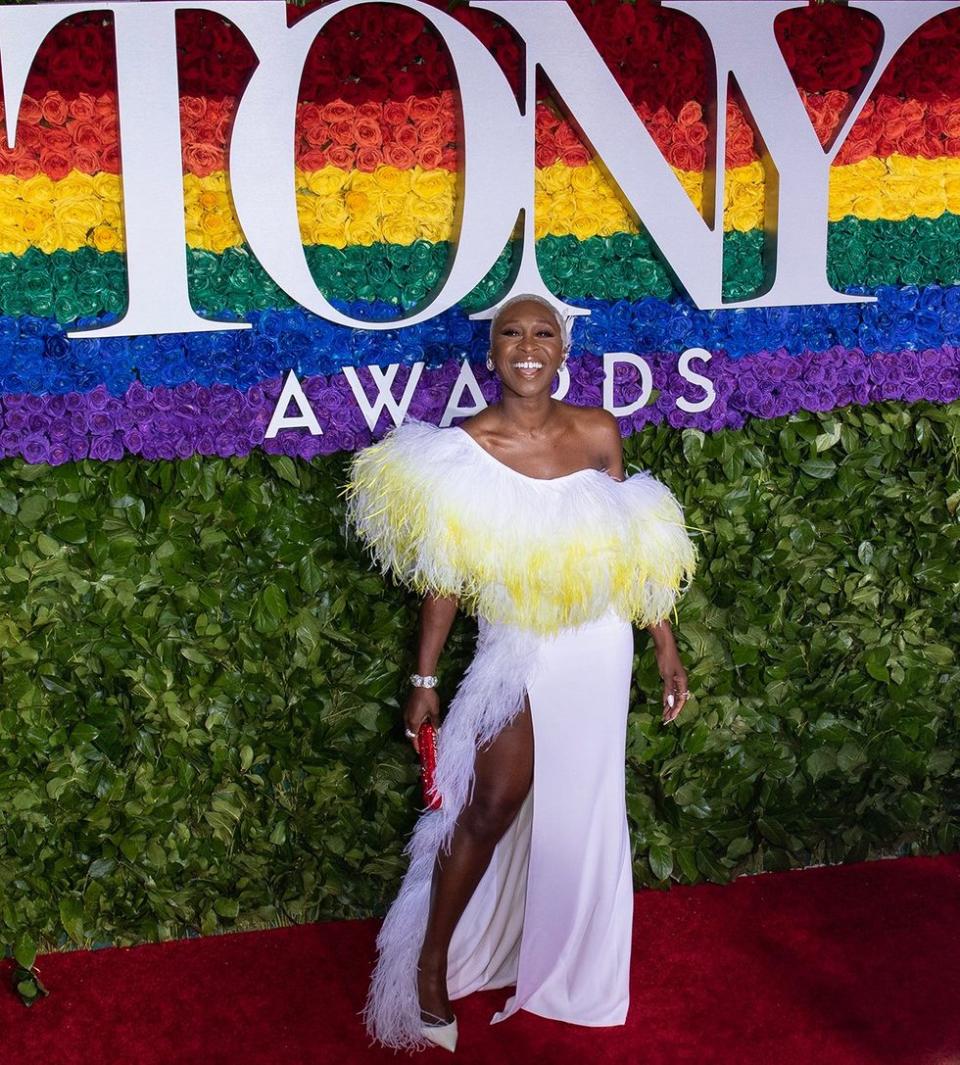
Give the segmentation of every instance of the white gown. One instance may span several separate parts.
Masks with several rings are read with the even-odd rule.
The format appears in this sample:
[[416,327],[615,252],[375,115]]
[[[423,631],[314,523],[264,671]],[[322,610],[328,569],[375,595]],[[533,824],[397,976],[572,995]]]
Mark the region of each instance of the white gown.
[[492,1024],[522,1010],[584,1026],[622,1025],[627,1015],[633,893],[625,798],[625,737],[633,653],[633,621],[650,624],[666,616],[696,559],[678,505],[665,487],[645,473],[620,482],[591,469],[549,480],[526,477],[499,462],[463,431],[408,422],[355,458],[348,493],[348,515],[383,567],[417,590],[456,595],[480,618],[476,653],[449,707],[438,739],[436,783],[444,804],[420,816],[407,848],[411,863],[378,936],[378,958],[364,1012],[369,1033],[384,1045],[413,1049],[430,1045],[422,1036],[415,974],[428,915],[433,870],[438,853],[448,850],[456,820],[472,789],[475,752],[493,739],[529,699],[534,733],[534,771],[531,789],[455,928],[448,956],[448,991],[452,1000],[482,989],[516,986]]

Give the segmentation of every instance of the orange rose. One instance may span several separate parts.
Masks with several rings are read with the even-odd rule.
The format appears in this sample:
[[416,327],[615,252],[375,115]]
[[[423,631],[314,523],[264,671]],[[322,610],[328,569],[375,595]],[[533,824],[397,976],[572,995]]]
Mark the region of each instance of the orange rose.
[[591,162],[591,155],[588,149],[581,144],[563,149],[561,154],[563,162],[568,166],[574,167],[585,166]]
[[331,122],[329,127],[331,136],[335,144],[349,146],[353,146],[356,142],[353,122],[345,119],[340,121]]
[[431,144],[425,144],[418,149],[415,154],[417,164],[426,170],[440,169],[443,158],[443,152],[439,145]]
[[18,124],[17,144],[27,150],[35,154],[39,151],[42,141],[39,127],[34,125],[23,126],[22,124]]
[[406,103],[394,100],[385,102],[382,112],[384,121],[389,125],[400,126],[404,124],[409,116],[409,110]]
[[69,153],[73,146],[73,138],[70,131],[64,126],[59,126],[48,128],[43,130],[41,140],[42,145],[47,148]]
[[74,149],[73,158],[73,168],[83,173],[92,175],[101,171],[102,166],[99,152],[84,148],[79,147]]
[[382,122],[382,115],[383,109],[380,103],[374,100],[367,100],[355,106],[355,114],[358,119],[371,119],[379,124]]
[[582,143],[578,135],[569,123],[563,122],[557,129],[555,135],[557,146],[562,151],[568,148],[573,148],[582,147]]
[[539,143],[536,148],[535,155],[536,166],[541,169],[552,165],[557,161],[558,153],[555,144],[549,143]]
[[435,117],[439,114],[442,104],[441,98],[437,96],[432,96],[428,97],[410,97],[408,101],[410,116],[416,121]]
[[111,116],[115,121],[117,114],[117,101],[115,95],[108,93],[104,93],[96,98],[95,105],[96,114],[100,116]]
[[320,108],[314,103],[305,103],[298,106],[297,121],[298,127],[307,141],[312,144],[324,144],[327,138],[327,127],[322,117]]
[[67,154],[50,148],[42,148],[39,155],[40,167],[45,174],[55,182],[67,177],[71,170],[71,160]]
[[326,166],[328,161],[326,152],[320,148],[313,147],[301,154],[298,161],[301,170],[305,172],[311,172],[320,170]]
[[95,151],[99,151],[103,146],[103,139],[100,129],[92,122],[77,122],[71,125],[72,140],[80,147]]
[[36,176],[40,171],[40,166],[36,157],[31,155],[24,154],[14,160],[12,172],[15,177],[21,180],[26,180]]
[[691,100],[685,103],[680,110],[677,117],[677,121],[680,126],[691,126],[701,122],[703,115],[701,104],[695,101]]
[[226,167],[225,153],[223,149],[207,142],[198,142],[186,146],[183,151],[183,164],[186,171],[200,177],[206,177]]
[[[35,125],[39,123],[42,117],[40,105],[34,98],[28,95],[23,95],[21,103],[21,107],[17,118],[18,126],[23,125]],[[6,112],[4,108],[2,112],[5,116]]]
[[442,131],[441,122],[436,119],[429,119],[419,123],[418,127],[419,138],[422,143],[426,143],[441,144]]
[[408,148],[398,143],[389,143],[384,146],[383,152],[385,163],[402,170],[410,169],[415,163],[415,157],[412,151]]
[[328,163],[342,170],[349,170],[353,168],[355,160],[355,154],[352,148],[346,146],[341,144],[334,144],[328,150],[327,155]]
[[114,174],[118,173],[120,168],[119,151],[119,146],[117,142],[105,144],[101,154],[101,165],[104,172]]
[[419,142],[419,138],[417,128],[410,124],[395,128],[393,139],[395,143],[409,150],[414,150]]
[[677,169],[688,171],[693,171],[697,169],[695,151],[690,145],[675,141],[669,147],[666,156],[668,162]]
[[354,114],[354,107],[342,100],[338,99],[325,104],[322,109],[322,115],[324,120],[332,124],[337,122],[352,121]]
[[95,98],[91,95],[87,93],[81,93],[69,102],[69,112],[72,118],[78,121],[89,121],[94,117],[95,111]]
[[383,154],[380,148],[372,145],[365,145],[358,148],[356,159],[357,168],[362,171],[371,172],[375,170],[383,161]]
[[51,125],[62,125],[66,120],[68,113],[68,106],[60,92],[52,91],[46,93],[41,103],[41,112],[44,120]]
[[371,118],[359,118],[354,125],[355,142],[358,146],[373,147],[379,146],[383,141],[380,125]]
[[186,123],[191,123],[200,121],[206,115],[208,103],[206,97],[194,96],[180,96],[180,112],[182,120]]

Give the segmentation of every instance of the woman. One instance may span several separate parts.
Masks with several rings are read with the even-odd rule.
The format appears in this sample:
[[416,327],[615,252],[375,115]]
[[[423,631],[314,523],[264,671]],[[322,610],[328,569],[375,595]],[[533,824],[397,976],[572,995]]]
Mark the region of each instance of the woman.
[[364,1014],[372,1037],[391,1047],[456,1046],[457,1026],[449,1001],[483,988],[517,987],[492,1024],[522,1008],[540,1015],[590,1026],[623,1024],[627,1013],[633,894],[624,792],[626,720],[632,664],[634,622],[650,627],[664,684],[663,721],[673,722],[687,700],[687,680],[667,618],[696,559],[677,502],[664,486],[644,472],[625,479],[617,421],[604,410],[576,408],[550,398],[553,382],[570,349],[567,324],[547,301],[524,295],[503,303],[492,321],[489,366],[500,377],[501,400],[454,428],[407,422],[355,457],[347,490],[349,517],[383,569],[424,595],[416,673],[405,711],[406,733],[417,750],[420,724],[440,721],[434,671],[459,606],[480,619],[476,654],[450,706],[437,743],[436,785],[443,805],[420,816],[409,845],[410,868],[378,937],[379,956]]

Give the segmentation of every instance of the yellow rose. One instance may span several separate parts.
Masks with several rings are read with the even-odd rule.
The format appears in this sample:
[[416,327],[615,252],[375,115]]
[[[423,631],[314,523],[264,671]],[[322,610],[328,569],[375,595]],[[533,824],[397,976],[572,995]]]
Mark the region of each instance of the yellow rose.
[[884,201],[879,189],[866,189],[853,197],[851,208],[848,213],[864,220],[875,221],[884,216]]
[[568,167],[558,162],[547,167],[536,169],[535,182],[537,191],[542,191],[548,194],[552,194],[568,187],[569,183]]
[[944,191],[947,209],[951,213],[956,214],[960,213],[960,175],[949,175],[944,182]]
[[396,194],[388,193],[378,190],[374,197],[376,213],[381,218],[404,214],[416,215],[420,209],[421,203],[409,194]]
[[53,182],[45,175],[41,173],[20,182],[18,192],[19,198],[28,203],[38,205],[51,203],[54,197]]
[[370,176],[381,191],[395,195],[405,194],[411,186],[412,172],[387,165],[377,166]]
[[50,254],[62,247],[62,237],[61,228],[55,223],[49,223],[44,226],[39,235],[37,240],[33,242],[36,247],[45,254]]
[[456,175],[446,170],[435,170],[425,171],[418,167],[411,172],[410,191],[418,198],[425,201],[446,200],[451,198],[454,194],[456,182]]
[[[0,222],[0,253],[14,254],[19,256],[25,254],[30,245],[21,228],[17,225]],[[2,213],[2,195],[0,195],[0,213]]]
[[601,234],[604,229],[604,225],[598,215],[587,212],[578,212],[573,218],[570,225],[570,231],[577,239],[582,241]]
[[607,185],[606,180],[602,177],[600,169],[596,163],[592,162],[584,166],[570,168],[570,183],[575,190],[582,191],[590,190],[601,184]]
[[[324,225],[342,227],[346,222],[349,216],[346,206],[340,201],[335,199],[314,200],[314,214],[316,221]],[[363,218],[374,220],[375,212],[370,208],[362,214]]]
[[735,204],[732,208],[724,213],[724,227],[725,231],[735,230],[741,232],[748,232],[752,229],[762,227],[763,219],[762,210],[758,211],[756,207],[749,206],[745,208]]
[[91,230],[101,223],[103,219],[103,202],[93,197],[88,197],[81,199],[74,198],[68,199],[58,199],[54,205],[54,216],[58,222],[66,226],[78,226],[85,233]]
[[[343,249],[347,242],[344,226],[332,226],[317,224],[310,231],[308,243],[315,245],[324,245]],[[372,243],[371,240],[364,243]]]
[[318,170],[307,172],[298,172],[298,179],[302,180],[303,186],[315,195],[324,197],[337,195],[346,185],[350,174],[336,167],[328,166]]
[[92,232],[92,242],[94,247],[101,253],[121,251],[122,243],[118,231],[107,225],[101,224]]
[[344,226],[345,240],[347,244],[368,246],[383,241],[383,236],[379,225],[373,222],[348,220]]
[[121,203],[122,183],[119,175],[101,172],[92,176],[77,175],[89,182],[95,196],[103,200],[117,203]]
[[383,239],[388,243],[400,245],[407,245],[411,244],[420,237],[417,223],[412,219],[402,216],[389,216],[383,219],[382,227]]

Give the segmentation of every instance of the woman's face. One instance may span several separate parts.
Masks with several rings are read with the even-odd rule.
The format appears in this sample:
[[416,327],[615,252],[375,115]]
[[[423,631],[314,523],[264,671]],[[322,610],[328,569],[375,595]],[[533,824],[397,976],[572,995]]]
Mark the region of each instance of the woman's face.
[[554,378],[563,359],[563,340],[560,326],[554,314],[546,307],[535,301],[519,301],[508,309],[497,322],[491,339],[492,357],[496,371],[504,387],[522,396],[531,396],[551,390]]

